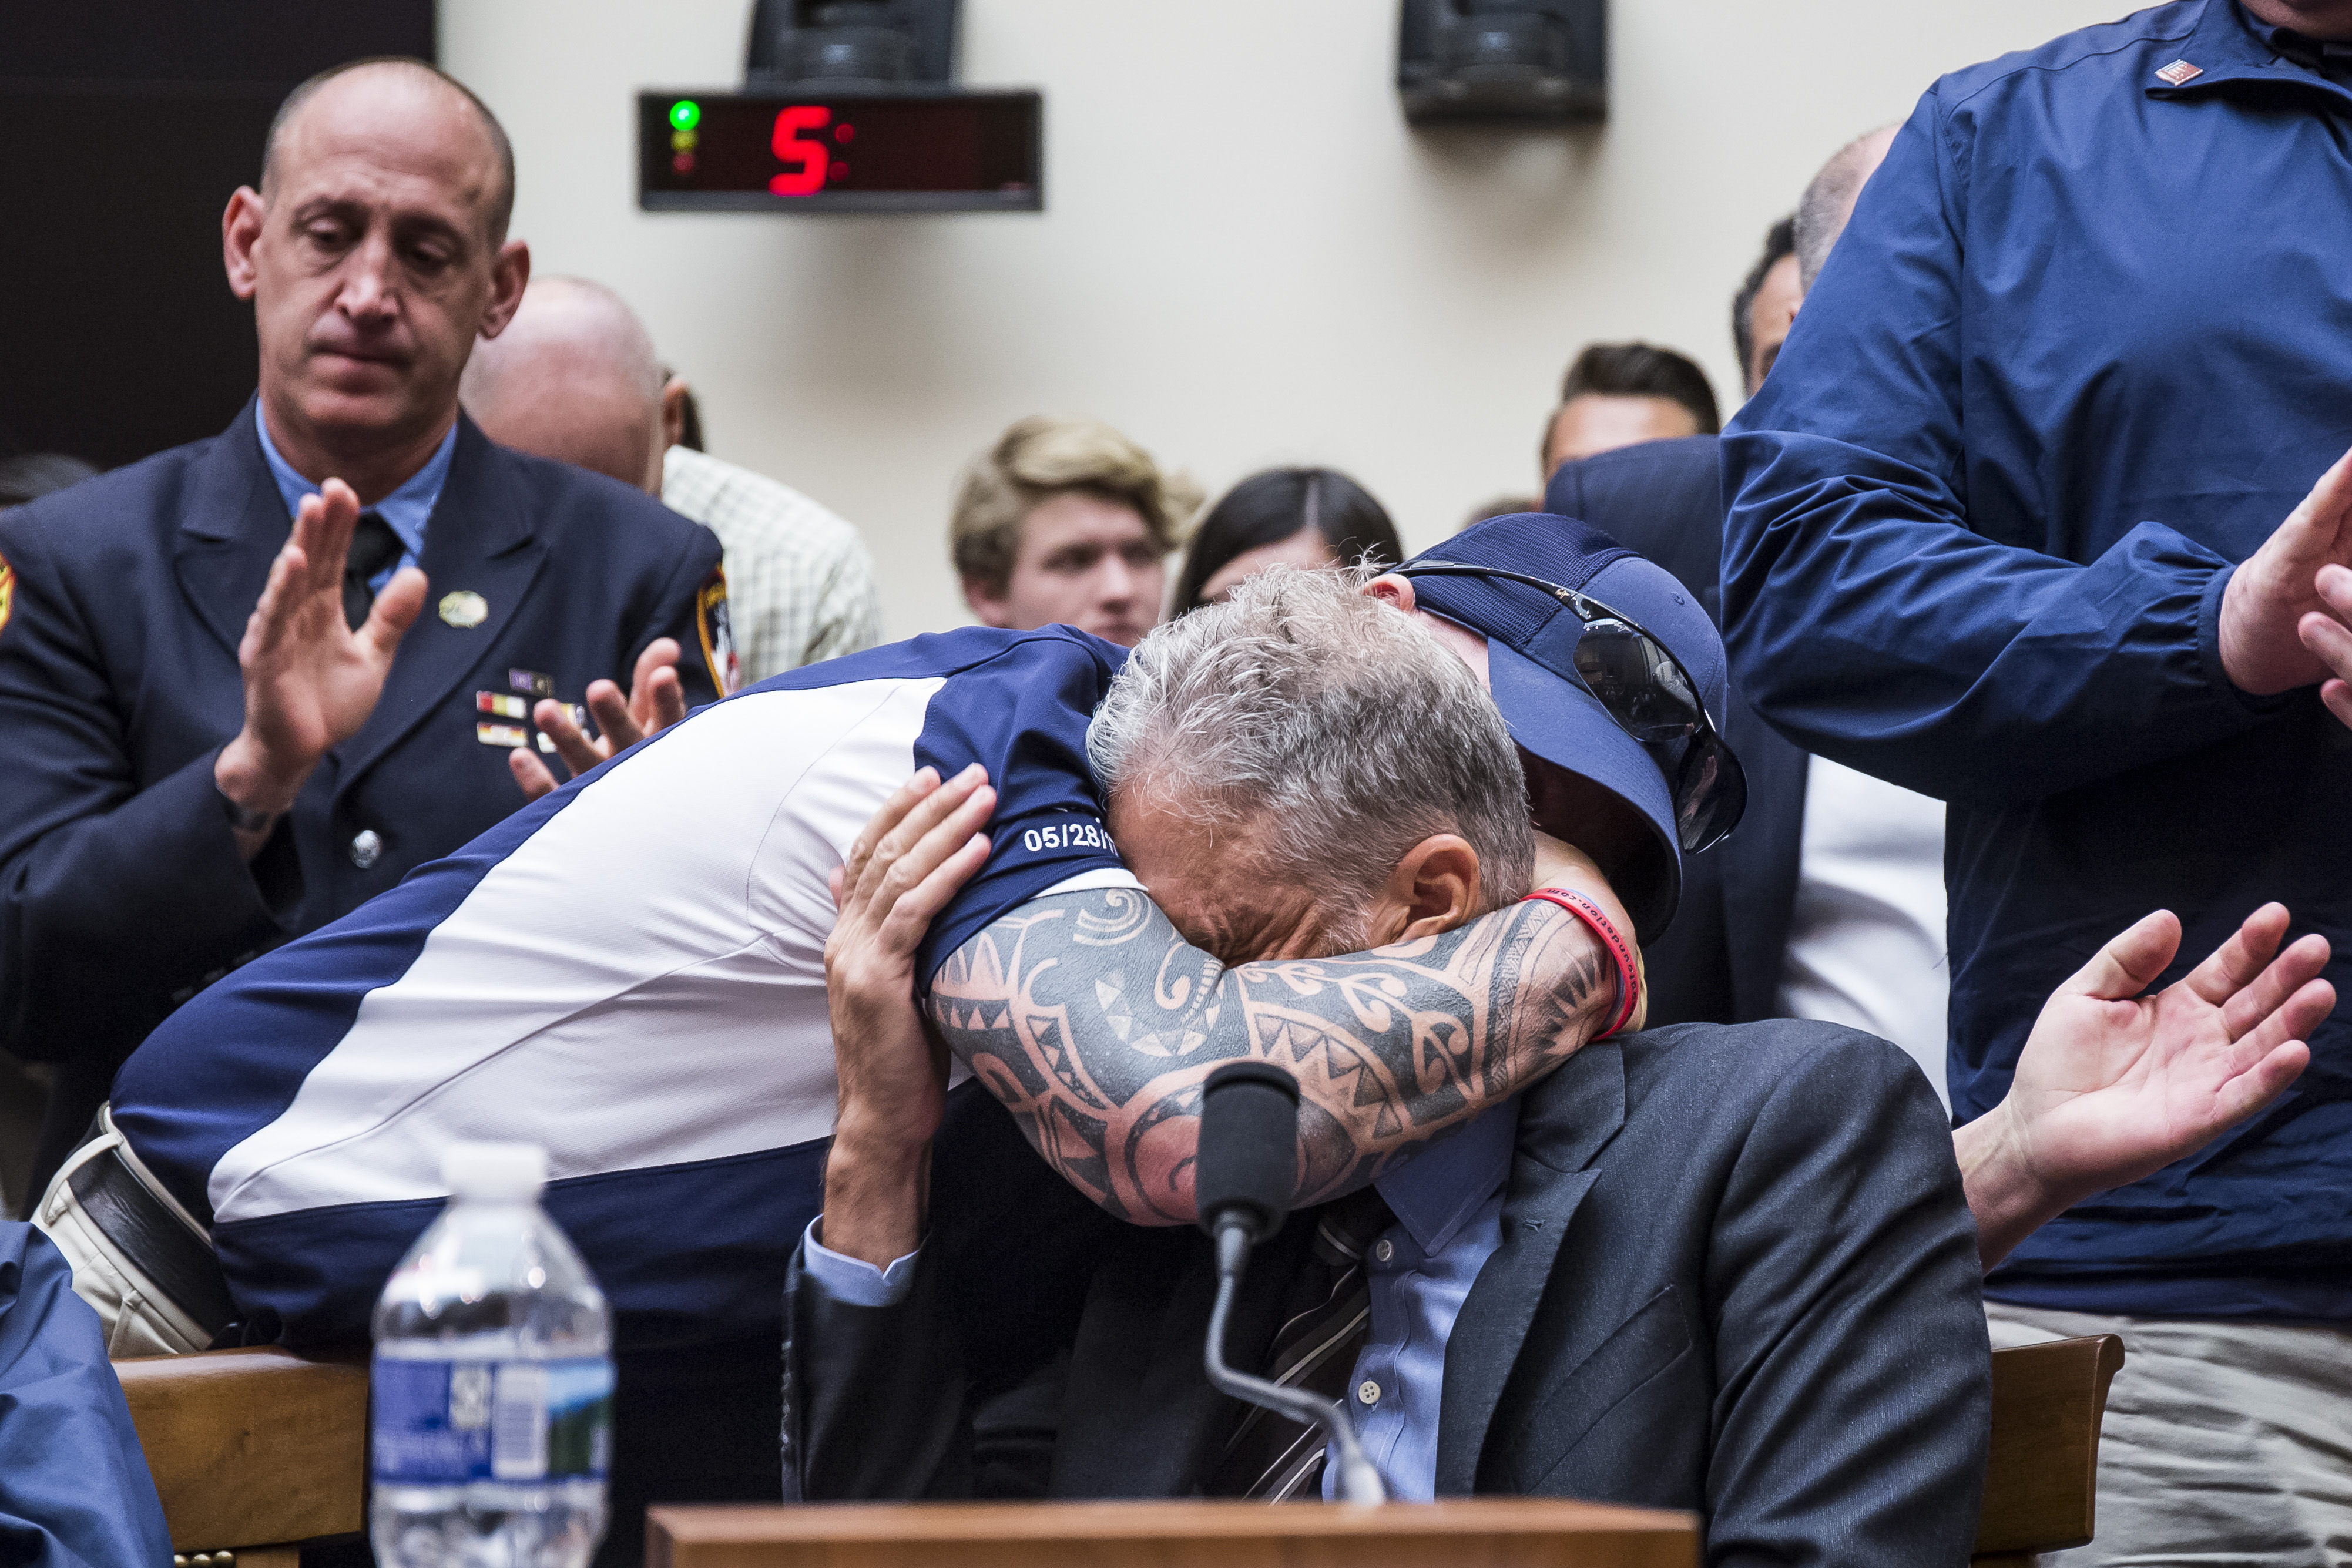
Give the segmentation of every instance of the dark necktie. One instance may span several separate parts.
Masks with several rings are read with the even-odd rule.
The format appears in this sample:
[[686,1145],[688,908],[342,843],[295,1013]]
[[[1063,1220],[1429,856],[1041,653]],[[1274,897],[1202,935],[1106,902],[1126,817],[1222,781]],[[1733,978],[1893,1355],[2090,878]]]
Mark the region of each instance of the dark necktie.
[[359,517],[348,552],[342,581],[342,601],[348,626],[356,631],[368,617],[375,593],[370,583],[375,576],[397,561],[404,549],[397,534],[380,514],[372,510]]
[[[1294,1282],[1289,1312],[1274,1338],[1264,1375],[1278,1383],[1344,1401],[1357,1359],[1370,1335],[1370,1306],[1364,1253],[1394,1218],[1375,1189],[1369,1188],[1325,1206],[1318,1215],[1311,1256]],[[1327,1450],[1320,1428],[1249,1406],[1211,1476],[1208,1494],[1276,1501],[1317,1497]]]

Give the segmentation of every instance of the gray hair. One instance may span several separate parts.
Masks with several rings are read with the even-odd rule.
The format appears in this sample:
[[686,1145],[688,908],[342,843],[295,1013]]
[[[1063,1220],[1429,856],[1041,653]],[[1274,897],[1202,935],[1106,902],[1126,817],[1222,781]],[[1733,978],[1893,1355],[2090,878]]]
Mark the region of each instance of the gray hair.
[[1523,773],[1505,721],[1468,666],[1410,618],[1360,592],[1379,568],[1272,569],[1249,577],[1224,603],[1204,606],[1150,632],[1121,667],[1087,732],[1088,758],[1109,799],[1139,789],[1212,822],[1269,821],[1279,829],[1263,835],[1267,874],[1307,892],[1332,915],[1335,929],[1359,928],[1370,899],[1411,846],[1433,834],[1458,833],[1478,853],[1485,910],[1524,894],[1533,875],[1533,844]]
[[1887,125],[1864,133],[1836,152],[1806,186],[1793,220],[1793,244],[1799,265],[1801,291],[1809,292],[1850,218],[1864,185],[1881,162],[1899,126]]

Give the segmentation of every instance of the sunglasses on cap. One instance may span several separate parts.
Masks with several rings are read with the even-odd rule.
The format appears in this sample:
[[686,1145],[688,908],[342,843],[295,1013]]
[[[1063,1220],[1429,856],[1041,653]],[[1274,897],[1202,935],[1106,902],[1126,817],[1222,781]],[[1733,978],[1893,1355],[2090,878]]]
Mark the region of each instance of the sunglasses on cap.
[[1743,769],[1704,707],[1688,670],[1665,644],[1631,618],[1590,596],[1542,579],[1498,568],[1441,560],[1420,560],[1394,569],[1397,575],[1482,577],[1517,582],[1543,591],[1568,607],[1581,623],[1570,670],[1552,673],[1578,680],[1624,733],[1647,747],[1688,740],[1673,790],[1677,841],[1685,853],[1708,849],[1727,835],[1744,812],[1748,793]]

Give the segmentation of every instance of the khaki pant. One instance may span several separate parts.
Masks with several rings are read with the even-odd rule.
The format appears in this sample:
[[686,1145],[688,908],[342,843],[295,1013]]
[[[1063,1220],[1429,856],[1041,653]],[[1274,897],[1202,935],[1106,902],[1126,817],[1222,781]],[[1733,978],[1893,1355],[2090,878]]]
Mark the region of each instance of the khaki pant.
[[2044,1568],[2202,1568],[2244,1563],[2273,1568],[2340,1568],[2352,1563],[2352,1333],[2334,1328],[2240,1321],[2145,1319],[2059,1312],[1987,1301],[1991,1343],[1998,1348],[2111,1332],[2125,1340],[2127,1361],[2114,1381],[2103,1428],[2097,1484],[2095,1540],[2086,1547],[2043,1556]]
[[96,1311],[106,1332],[110,1360],[201,1351],[207,1348],[212,1336],[154,1287],[136,1263],[123,1254],[84,1213],[68,1180],[76,1168],[110,1149],[115,1149],[147,1187],[203,1234],[201,1229],[148,1174],[114,1130],[109,1114],[104,1119],[102,1134],[74,1152],[51,1182],[34,1216],[35,1224],[60,1250],[72,1269],[74,1291]]

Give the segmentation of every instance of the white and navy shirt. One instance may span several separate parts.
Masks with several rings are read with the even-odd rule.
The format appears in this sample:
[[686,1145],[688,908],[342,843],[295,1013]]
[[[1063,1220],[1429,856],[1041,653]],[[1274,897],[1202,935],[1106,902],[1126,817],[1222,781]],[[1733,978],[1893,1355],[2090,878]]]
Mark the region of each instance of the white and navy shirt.
[[768,1332],[777,1321],[786,1262],[813,1214],[836,1098],[822,953],[835,917],[827,878],[872,812],[920,766],[949,777],[978,760],[999,791],[990,861],[932,925],[919,973],[1018,904],[1079,875],[1132,883],[1110,845],[1084,752],[1085,729],[1124,652],[1068,627],[1024,633],[975,628],[912,640],[777,677],[709,707],[533,805],[343,918],[234,973],[174,1013],[133,1055],[116,1082],[112,1116],[142,1161],[210,1230],[233,1293],[253,1329],[299,1343],[361,1335],[383,1282],[444,1200],[439,1156],[452,1139],[523,1139],[549,1149],[548,1209],[590,1262],[619,1316],[624,1343],[708,1341]]

